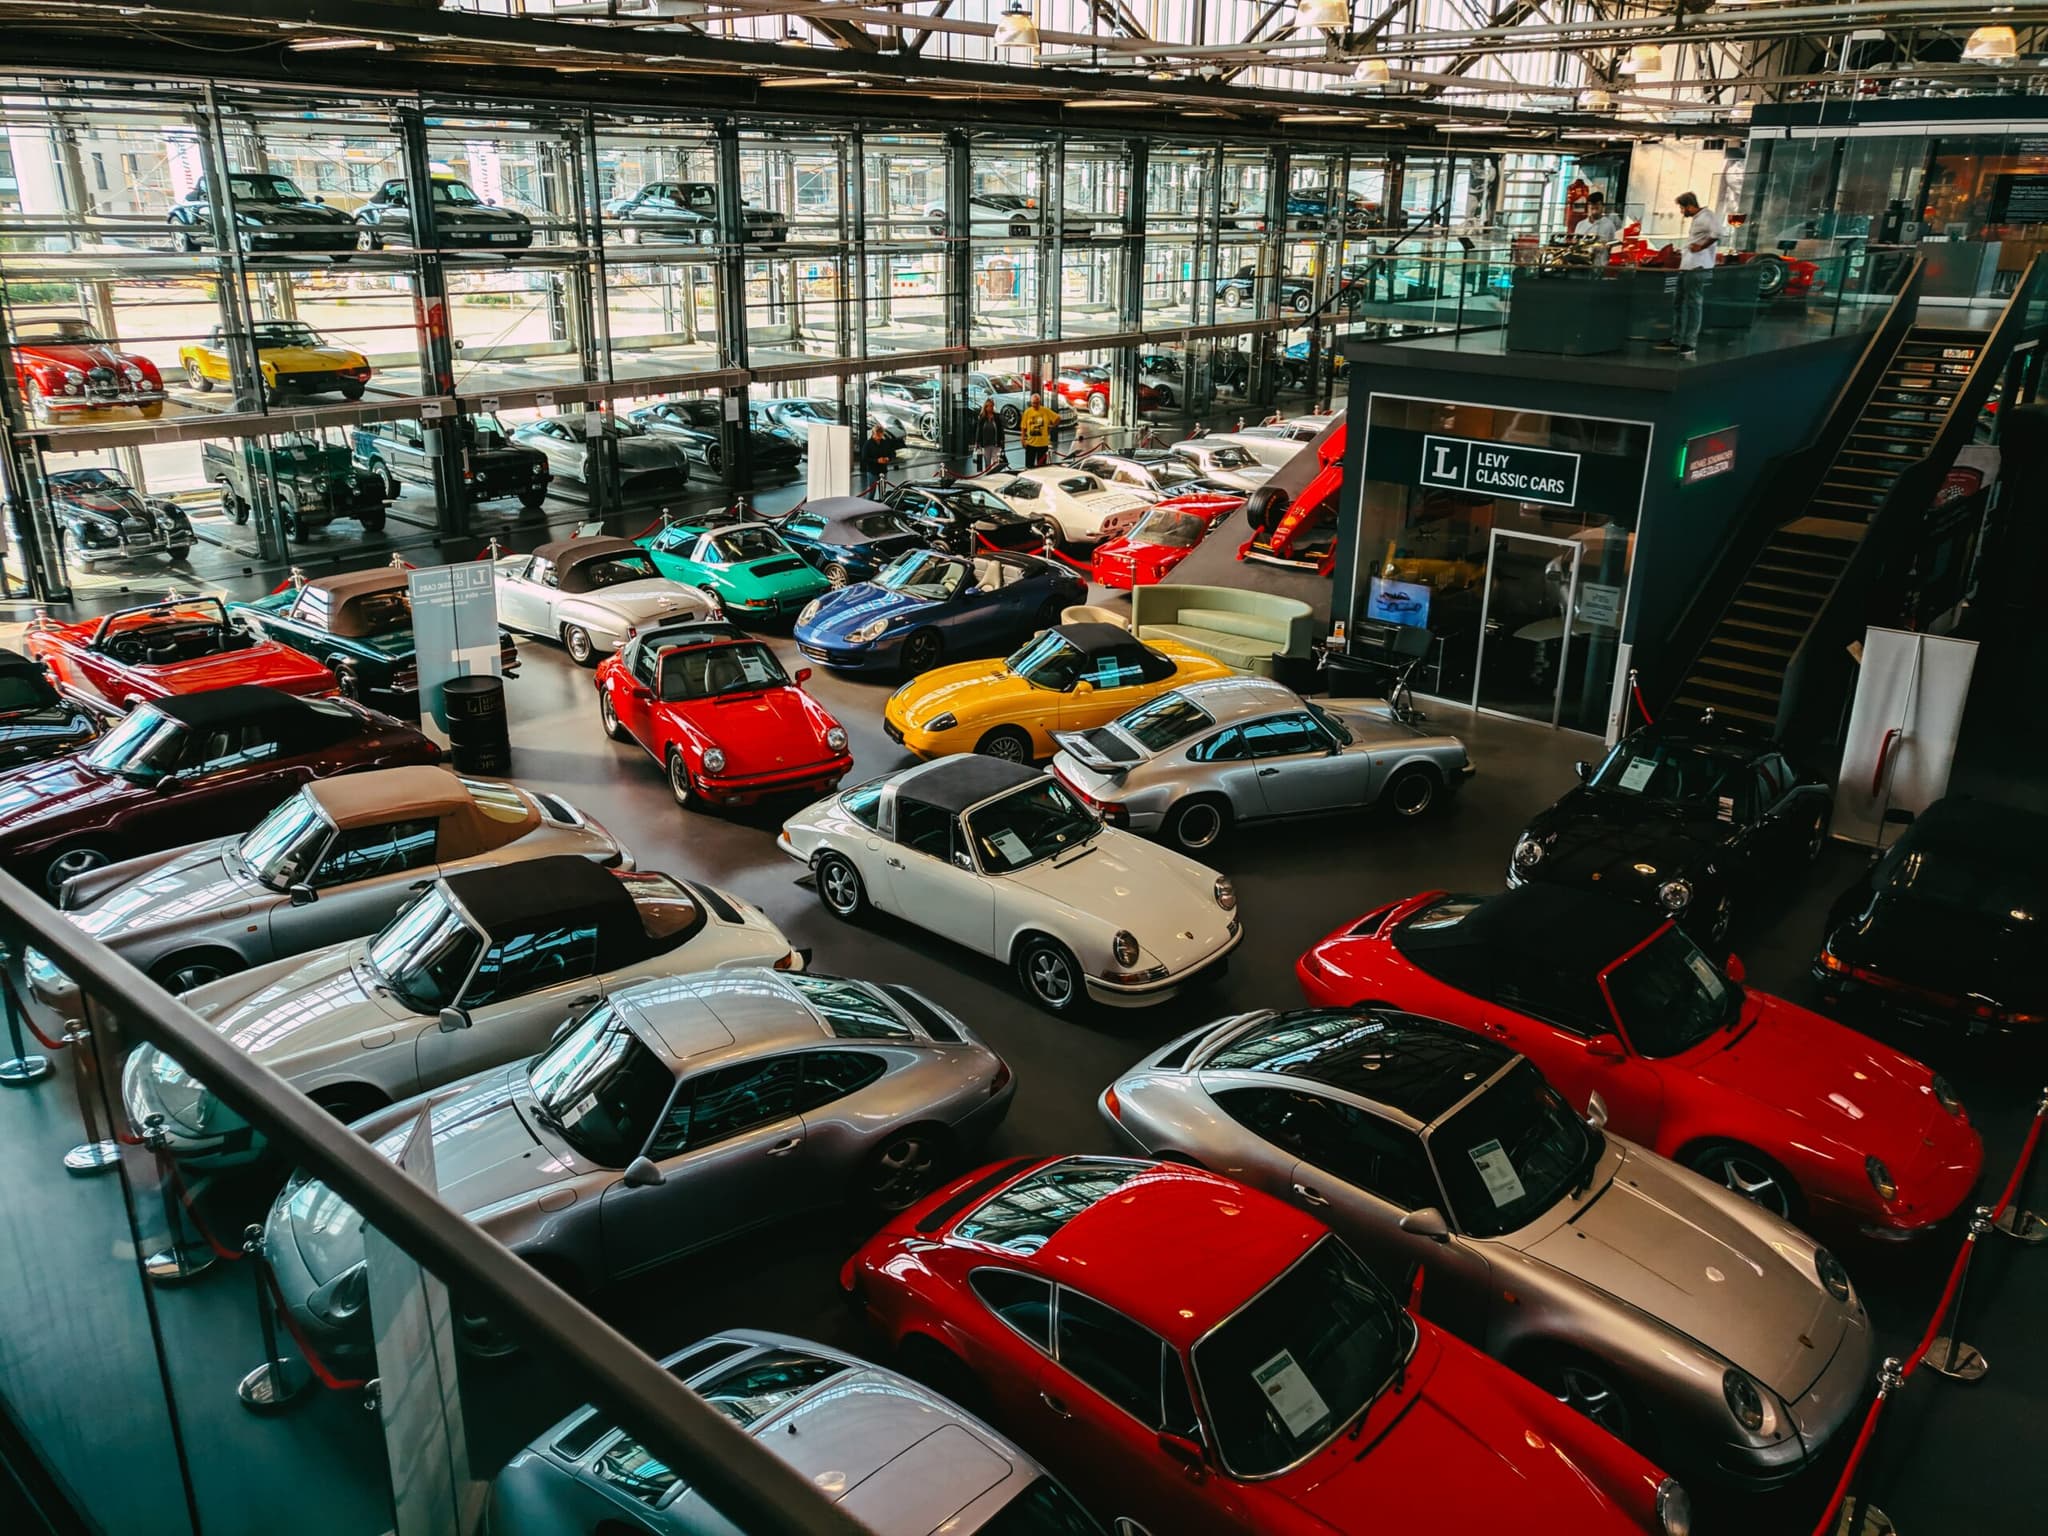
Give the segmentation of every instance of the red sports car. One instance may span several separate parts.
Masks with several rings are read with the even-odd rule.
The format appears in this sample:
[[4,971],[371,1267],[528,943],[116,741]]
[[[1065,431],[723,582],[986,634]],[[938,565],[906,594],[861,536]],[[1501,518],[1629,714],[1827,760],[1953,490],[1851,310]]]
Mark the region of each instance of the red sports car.
[[841,1279],[913,1373],[981,1407],[1102,1514],[1174,1536],[1331,1536],[1335,1533],[1512,1530],[1523,1536],[1687,1531],[1686,1495],[1642,1457],[1551,1396],[1404,1309],[1342,1241],[1307,1214],[1220,1176],[1180,1165],[1101,1157],[1012,1160],[954,1181],[888,1225],[847,1263]]
[[[1112,387],[1110,371],[1104,367],[1078,366],[1061,369],[1052,379],[1049,386],[1050,392],[1068,404],[1098,418],[1109,414]],[[1157,386],[1141,381],[1138,385],[1138,408],[1141,414],[1164,409],[1167,397]]]
[[1098,585],[1125,590],[1158,582],[1192,552],[1211,527],[1209,518],[1197,511],[1183,510],[1176,504],[1161,504],[1148,511],[1129,532],[1098,545],[1093,555],[1091,578]]
[[614,740],[636,741],[665,766],[676,803],[741,806],[787,792],[815,796],[833,791],[852,765],[847,735],[834,717],[803,690],[809,668],[788,676],[768,646],[725,623],[708,621],[671,625],[642,632],[595,670],[601,724]]
[[45,663],[58,683],[76,695],[103,701],[122,711],[147,700],[244,684],[261,684],[291,694],[327,694],[337,690],[337,676],[317,660],[255,634],[228,615],[219,599],[174,597],[159,604],[120,611],[103,618],[65,624],[39,614],[28,627],[24,644],[29,655]]
[[143,702],[85,751],[0,772],[0,867],[55,899],[67,879],[109,863],[246,830],[301,784],[344,772],[441,761],[440,748],[416,730],[348,701],[290,695],[264,687],[240,686]]
[[164,385],[155,363],[98,335],[89,322],[78,318],[22,320],[16,327],[11,339],[17,384],[26,414],[32,422],[49,422],[56,413],[83,410],[134,407],[146,418],[160,417],[165,399]]
[[1717,966],[1670,920],[1623,899],[1563,887],[1531,885],[1489,897],[1427,893],[1378,909],[1313,946],[1298,962],[1297,976],[1311,1001],[1330,1006],[1383,1003],[1476,1030],[1528,1056],[1576,1108],[1600,1094],[1614,1132],[1716,1179],[1797,1224],[1812,1216],[1880,1238],[1901,1239],[1927,1231],[1967,1200],[1982,1168],[1982,1143],[1950,1085],[1919,1062],[1784,999],[1744,987],[1739,961]]

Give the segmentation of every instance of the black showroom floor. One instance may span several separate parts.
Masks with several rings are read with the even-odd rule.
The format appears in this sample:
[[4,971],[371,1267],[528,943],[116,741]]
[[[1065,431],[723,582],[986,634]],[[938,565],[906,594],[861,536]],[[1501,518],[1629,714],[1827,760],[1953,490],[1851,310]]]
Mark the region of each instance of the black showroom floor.
[[[1449,815],[1415,828],[1364,820],[1291,826],[1237,844],[1217,861],[1238,881],[1249,934],[1222,983],[1153,1012],[1078,1024],[1051,1020],[1022,1002],[1004,970],[888,922],[853,930],[830,919],[773,846],[774,814],[720,817],[676,811],[651,760],[600,735],[588,675],[546,644],[524,644],[525,672],[509,688],[519,780],[567,795],[633,847],[641,863],[719,882],[763,906],[821,968],[913,983],[961,1015],[1013,1064],[1019,1097],[993,1153],[1110,1149],[1093,1102],[1105,1082],[1158,1042],[1224,1012],[1299,1001],[1291,967],[1303,947],[1376,902],[1430,886],[1497,889],[1504,857],[1524,819],[1568,785],[1588,740],[1444,709],[1437,715],[1467,738],[1480,774]],[[62,1079],[0,1098],[0,1154],[9,1169],[0,1224],[0,1376],[64,1479],[116,1513],[113,1532],[182,1530],[173,1471],[161,1454],[164,1412],[128,1253],[131,1240],[115,1180],[68,1180],[56,1160],[77,1137],[74,1100]],[[387,1528],[377,1421],[349,1394],[324,1394],[285,1419],[255,1420],[235,1404],[233,1383],[259,1359],[247,1276],[224,1264],[192,1285],[155,1294],[207,1532],[330,1531],[371,1536]],[[2036,1392],[2048,1364],[2048,1337],[2037,1326],[2048,1254],[1992,1238],[1971,1278],[1965,1335],[1993,1361],[1988,1378],[1967,1387],[1922,1372],[1882,1428],[1871,1483],[1908,1536],[2041,1530],[2048,1427]],[[656,1273],[599,1300],[599,1309],[655,1353],[724,1325],[766,1326],[859,1348],[863,1335],[836,1298],[835,1271],[861,1233],[845,1221],[813,1218]],[[1755,984],[1803,997],[1805,969],[1829,895],[1852,877],[1860,855],[1833,846],[1809,883],[1748,917],[1738,941]],[[1987,1135],[1987,1184],[2009,1168],[2043,1077],[2040,1056],[1930,1051],[1958,1083]],[[1886,1353],[1905,1353],[1932,1306],[1954,1239],[1902,1251],[1840,1246],[1882,1331]],[[559,1387],[517,1363],[475,1374],[470,1444],[484,1468],[572,1404]],[[1831,1467],[1764,1501],[1700,1493],[1702,1532],[1805,1533],[1826,1493]],[[879,730],[884,687],[819,676],[810,685],[853,734],[858,779],[904,761]],[[1984,699],[1977,707],[1964,782],[2011,793],[2010,767],[2038,761],[2039,721],[2010,730]],[[268,1188],[213,1189],[206,1204],[224,1232],[260,1213]],[[2036,804],[2044,797],[2035,771],[2022,791]]]

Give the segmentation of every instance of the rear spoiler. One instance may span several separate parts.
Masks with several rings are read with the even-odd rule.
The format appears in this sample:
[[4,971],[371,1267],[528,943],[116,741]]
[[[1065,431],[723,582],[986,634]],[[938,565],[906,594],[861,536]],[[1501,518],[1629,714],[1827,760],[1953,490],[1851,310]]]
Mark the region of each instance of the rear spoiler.
[[1089,769],[1121,781],[1135,764],[1120,763],[1108,758],[1095,748],[1083,731],[1052,732],[1052,738],[1056,744]]

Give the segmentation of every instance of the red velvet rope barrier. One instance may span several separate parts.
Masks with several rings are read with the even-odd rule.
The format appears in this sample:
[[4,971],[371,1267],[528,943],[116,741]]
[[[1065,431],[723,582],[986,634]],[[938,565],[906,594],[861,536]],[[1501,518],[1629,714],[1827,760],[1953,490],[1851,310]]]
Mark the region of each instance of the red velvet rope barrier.
[[242,1248],[230,1248],[217,1240],[199,1212],[196,1202],[173,1157],[160,1153],[158,1159],[162,1177],[166,1179],[201,1239],[217,1258],[230,1262],[238,1262],[249,1256]]
[[305,1337],[283,1296],[274,1274],[267,1262],[261,1262],[260,1272],[275,1304],[275,1311],[300,1354],[314,1376],[326,1389],[337,1391],[359,1390],[366,1385],[366,1379],[338,1378],[319,1356]]
[[1637,682],[1635,673],[1631,670],[1628,680],[1628,684],[1634,705],[1646,725],[1654,725],[1654,719],[1646,704]]

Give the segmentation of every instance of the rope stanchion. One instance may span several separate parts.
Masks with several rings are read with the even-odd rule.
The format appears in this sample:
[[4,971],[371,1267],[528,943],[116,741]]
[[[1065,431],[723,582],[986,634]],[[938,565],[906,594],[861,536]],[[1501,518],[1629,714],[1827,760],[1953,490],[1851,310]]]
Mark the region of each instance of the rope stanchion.
[[1627,675],[1627,682],[1634,705],[1645,725],[1654,725],[1654,718],[1648,709],[1639,685],[1637,671],[1631,667]]
[[[368,1378],[344,1378],[337,1376],[312,1347],[299,1327],[269,1265],[258,1254],[257,1266],[261,1280],[268,1292],[268,1307],[283,1324],[295,1347],[315,1379],[326,1389],[332,1391],[360,1390],[368,1385]],[[273,1336],[266,1328],[266,1341],[274,1356]]]
[[305,1366],[280,1354],[271,1302],[275,1285],[261,1256],[262,1226],[251,1224],[245,1231],[241,1254],[254,1260],[255,1297],[265,1360],[241,1379],[236,1392],[244,1407],[254,1414],[266,1416],[282,1413],[298,1401],[311,1386],[313,1378]]
[[1842,1471],[1814,1531],[1812,1536],[1851,1536],[1891,1529],[1889,1520],[1879,1511],[1857,1499],[1852,1505],[1852,1487],[1888,1398],[1903,1384],[1905,1373],[1896,1357],[1886,1357],[1879,1370],[1878,1391],[1865,1416]]
[[[4,1005],[11,1055],[0,1063],[0,1087],[26,1087],[50,1075],[53,1069],[47,1057],[27,1052],[22,1037],[22,1026],[26,1019],[30,1030],[39,1040],[43,1039],[16,993],[10,978],[0,969],[0,1005]],[[0,966],[4,966],[11,957],[0,952]],[[62,1048],[44,1041],[45,1049]]]
[[158,1187],[166,1234],[166,1247],[145,1256],[142,1263],[146,1275],[160,1284],[175,1284],[191,1280],[211,1269],[217,1258],[209,1243],[194,1244],[187,1241],[185,1229],[186,1202],[182,1199],[175,1164],[169,1152],[170,1140],[162,1114],[151,1114],[142,1140],[154,1156],[158,1174]]
[[83,1177],[106,1171],[119,1163],[120,1143],[112,1136],[101,1136],[94,1102],[97,1098],[98,1064],[95,1053],[90,1047],[90,1033],[81,1019],[72,1023],[63,1038],[67,1047],[86,1046],[73,1058],[77,1065],[72,1075],[76,1086],[80,1115],[86,1139],[65,1153],[61,1162],[68,1173]]

